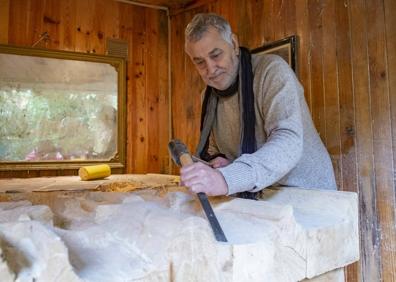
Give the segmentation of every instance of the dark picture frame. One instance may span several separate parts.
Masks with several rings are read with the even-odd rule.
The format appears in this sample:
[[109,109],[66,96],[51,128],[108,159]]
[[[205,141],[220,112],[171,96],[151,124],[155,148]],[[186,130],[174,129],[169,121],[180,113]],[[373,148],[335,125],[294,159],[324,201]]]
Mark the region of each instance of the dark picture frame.
[[296,51],[297,39],[296,35],[293,35],[279,40],[264,44],[263,46],[255,48],[251,50],[252,54],[258,54],[262,53],[267,54],[273,54],[278,55],[284,59],[290,66],[296,72]]

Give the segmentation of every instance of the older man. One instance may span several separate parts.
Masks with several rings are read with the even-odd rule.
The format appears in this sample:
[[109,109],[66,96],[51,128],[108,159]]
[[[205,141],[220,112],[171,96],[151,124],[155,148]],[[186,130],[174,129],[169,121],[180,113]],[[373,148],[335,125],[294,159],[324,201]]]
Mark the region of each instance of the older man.
[[202,107],[201,132],[197,153],[203,159],[210,160],[211,167],[200,163],[195,163],[181,169],[181,180],[194,192],[205,192],[209,195],[225,195],[238,193],[246,197],[270,185],[296,186],[305,188],[336,189],[334,174],[330,158],[314,126],[304,98],[303,90],[294,73],[280,57],[273,55],[251,55],[246,48],[240,47],[236,36],[232,33],[229,23],[223,18],[215,14],[197,14],[188,25],[185,32],[185,50],[191,59],[204,82],[207,85]]

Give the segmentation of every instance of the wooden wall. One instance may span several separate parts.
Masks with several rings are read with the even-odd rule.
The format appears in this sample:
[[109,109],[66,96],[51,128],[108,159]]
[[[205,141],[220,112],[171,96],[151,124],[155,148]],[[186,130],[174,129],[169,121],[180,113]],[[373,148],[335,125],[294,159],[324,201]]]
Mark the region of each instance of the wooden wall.
[[[127,99],[127,172],[139,173],[150,172],[168,172],[168,159],[166,146],[169,139],[168,87],[171,82],[172,135],[181,139],[193,150],[198,140],[200,106],[200,91],[203,85],[192,64],[184,54],[184,28],[195,13],[211,11],[219,13],[229,19],[242,44],[252,48],[294,34],[298,35],[299,40],[297,73],[305,89],[305,94],[316,126],[332,157],[339,189],[359,192],[360,205],[361,260],[347,269],[347,281],[396,281],[395,173],[396,147],[396,23],[396,0],[249,0],[243,1],[235,0],[193,1],[196,8],[171,13],[171,81],[168,81],[168,33],[166,12],[108,0],[0,0],[0,42],[23,46],[31,46],[45,30],[50,34],[51,41],[39,47],[54,49],[105,54],[105,39],[109,37],[127,40],[129,45]],[[0,177],[58,175],[73,173],[62,171],[21,172],[19,173],[0,173]]]
[[195,148],[198,139],[200,108],[200,91],[203,85],[188,57],[183,54],[184,42],[184,28],[195,13],[211,11],[225,16],[230,22],[242,45],[252,48],[294,34],[298,35],[299,45],[297,57],[298,65],[297,73],[305,89],[305,96],[310,107],[315,124],[332,157],[339,189],[358,192],[360,204],[361,260],[348,268],[346,273],[347,281],[396,281],[396,242],[395,199],[396,119],[396,0],[290,0],[286,1],[270,0],[217,0],[197,8],[171,16],[172,109],[177,109],[172,114],[173,136],[184,140],[191,149]]
[[[127,163],[125,171],[131,173],[160,172],[167,173],[169,168],[169,160],[167,150],[167,145],[169,138],[169,121],[168,34],[168,18],[166,11],[132,5],[109,0],[0,0],[0,37],[1,43],[22,46],[30,46],[39,39],[40,35],[45,31],[49,33],[50,41],[41,43],[36,47],[60,50],[105,54],[106,38],[122,39],[128,42],[127,83]],[[28,172],[0,172],[0,177],[26,177],[56,175],[75,174],[77,171],[30,171]]]

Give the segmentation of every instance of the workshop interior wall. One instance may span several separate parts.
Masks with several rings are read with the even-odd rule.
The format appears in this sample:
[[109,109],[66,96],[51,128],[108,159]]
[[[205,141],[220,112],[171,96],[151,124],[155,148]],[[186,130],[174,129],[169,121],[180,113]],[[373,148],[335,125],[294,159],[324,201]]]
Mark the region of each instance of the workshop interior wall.
[[[198,139],[202,83],[192,64],[183,52],[184,46],[184,28],[195,13],[211,11],[219,13],[228,18],[242,45],[252,48],[294,34],[298,35],[297,74],[305,89],[305,95],[318,131],[331,155],[339,189],[358,192],[360,204],[361,260],[346,269],[347,281],[394,281],[396,273],[396,251],[395,188],[394,171],[396,156],[396,43],[395,18],[396,2],[392,0],[347,0],[343,1],[321,0],[292,0],[288,1],[266,0],[254,0],[240,1],[234,0],[200,1],[203,5],[194,4],[197,8],[171,13],[170,46],[168,50],[168,18],[165,11],[131,5],[108,0],[91,0],[87,1],[69,0],[0,0],[0,43],[24,46],[31,46],[45,30],[50,34],[50,41],[38,47],[71,51],[105,53],[105,39],[109,37],[127,40],[129,47],[127,93],[127,173],[169,172],[168,159],[166,146],[171,135],[181,139],[193,150]],[[31,171],[27,172],[1,172],[0,177],[20,176],[24,177],[72,174],[76,171]],[[169,121],[169,85],[171,85],[171,131]],[[170,50],[171,81],[168,81],[168,54]]]
[[[0,43],[21,46],[32,46],[40,37],[41,33],[48,32],[49,36],[49,41],[39,43],[36,47],[60,50],[106,54],[106,38],[120,39],[128,42],[127,81],[127,160],[125,172],[131,173],[158,172],[167,173],[169,168],[167,145],[169,138],[169,125],[168,30],[168,17],[166,11],[106,0],[91,0],[87,1],[71,0],[0,0]],[[49,176],[76,174],[76,170],[37,170],[26,171],[0,172],[0,177],[26,177]]]
[[331,156],[336,173],[337,183],[340,190],[359,192],[360,206],[361,260],[349,267],[346,272],[347,281],[394,281],[396,273],[396,248],[395,189],[394,170],[396,155],[396,35],[394,27],[396,23],[396,2],[392,0],[354,1],[312,0],[301,1],[253,0],[244,1],[231,0],[218,0],[184,12],[171,16],[172,108],[178,108],[172,115],[173,135],[185,141],[190,148],[195,148],[198,140],[200,109],[200,95],[203,85],[189,58],[180,52],[184,46],[184,28],[196,12],[216,12],[226,17],[230,22],[234,31],[238,35],[241,45],[253,48],[294,34],[298,35],[297,74],[305,89],[305,95],[317,129]]

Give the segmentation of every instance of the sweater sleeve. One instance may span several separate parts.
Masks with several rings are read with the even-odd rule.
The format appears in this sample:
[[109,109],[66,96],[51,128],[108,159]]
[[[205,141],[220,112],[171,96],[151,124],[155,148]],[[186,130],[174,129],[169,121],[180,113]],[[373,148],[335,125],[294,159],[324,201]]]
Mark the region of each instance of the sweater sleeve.
[[[255,192],[260,190],[277,182],[291,170],[295,167],[302,155],[303,145],[303,136],[302,117],[299,99],[299,91],[301,91],[301,87],[288,65],[280,59],[274,59],[267,63],[259,63],[256,68],[254,77],[255,107],[259,107],[256,111],[256,120],[262,119],[265,132],[267,136],[267,141],[263,144],[258,144],[259,149],[255,152],[251,154],[243,154],[239,157],[231,164],[223,168],[219,169],[223,175],[227,183],[230,194],[245,191]],[[257,116],[258,111],[261,116]]]

